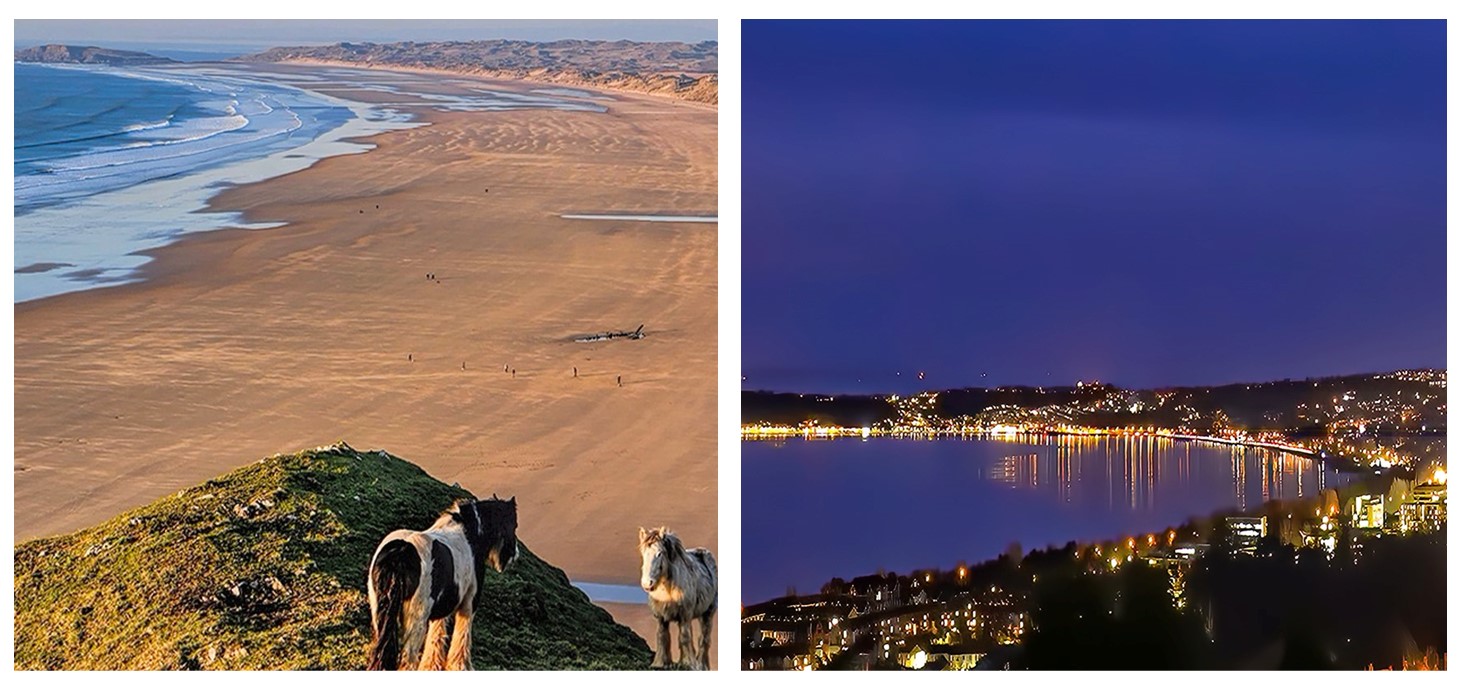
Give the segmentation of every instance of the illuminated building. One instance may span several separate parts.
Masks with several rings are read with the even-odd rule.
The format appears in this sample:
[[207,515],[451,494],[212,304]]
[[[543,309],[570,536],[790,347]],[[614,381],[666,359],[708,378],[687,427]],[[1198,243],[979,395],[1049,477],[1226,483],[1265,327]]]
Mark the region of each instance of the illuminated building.
[[1445,484],[1425,484],[1414,487],[1410,493],[1409,500],[1401,505],[1399,513],[1401,531],[1407,532],[1418,531],[1426,532],[1437,531],[1444,525],[1446,518],[1447,489]]
[[977,664],[989,651],[989,645],[974,643],[946,644],[936,644],[914,643],[910,649],[898,653],[897,658],[899,665],[912,670],[973,670]]
[[850,591],[852,596],[863,600],[869,604],[872,611],[883,610],[897,607],[903,604],[901,583],[897,577],[892,575],[883,576],[876,575],[854,578],[850,584]]
[[1226,517],[1227,539],[1228,545],[1235,551],[1249,553],[1254,553],[1260,540],[1267,535],[1267,522],[1266,517],[1243,517]]
[[1380,495],[1362,495],[1354,498],[1351,518],[1353,526],[1360,529],[1382,529],[1384,524],[1384,497]]

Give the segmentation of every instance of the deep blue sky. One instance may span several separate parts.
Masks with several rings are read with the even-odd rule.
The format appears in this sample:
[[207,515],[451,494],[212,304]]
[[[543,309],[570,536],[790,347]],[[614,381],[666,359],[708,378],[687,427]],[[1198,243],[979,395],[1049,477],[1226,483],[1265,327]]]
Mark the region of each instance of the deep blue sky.
[[1443,22],[1114,22],[749,22],[743,24],[743,387],[840,393],[1100,379],[1129,386],[1219,383],[1445,365],[1445,26]]

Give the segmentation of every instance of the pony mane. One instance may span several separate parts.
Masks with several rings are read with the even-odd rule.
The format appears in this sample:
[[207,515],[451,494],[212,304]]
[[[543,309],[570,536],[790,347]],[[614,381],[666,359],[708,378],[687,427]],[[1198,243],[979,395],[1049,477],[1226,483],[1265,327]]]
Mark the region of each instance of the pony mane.
[[481,509],[485,507],[510,506],[511,512],[515,514],[515,496],[509,499],[501,499],[494,493],[490,499],[458,498],[440,514],[432,526],[433,529],[446,527],[454,523],[466,527],[468,520],[463,518],[463,510],[474,511],[469,521],[477,526],[478,531],[497,530],[506,529],[507,525],[501,524],[502,516],[497,508],[488,513]]
[[458,524],[462,523],[461,510],[474,502],[472,498],[461,498],[453,501],[451,505],[440,514],[431,527],[433,529],[442,528],[450,525],[454,523]]
[[677,535],[664,526],[655,529],[643,530],[641,538],[641,549],[648,548],[656,544],[661,544],[666,557],[672,560],[682,560],[685,556],[685,549],[682,542]]

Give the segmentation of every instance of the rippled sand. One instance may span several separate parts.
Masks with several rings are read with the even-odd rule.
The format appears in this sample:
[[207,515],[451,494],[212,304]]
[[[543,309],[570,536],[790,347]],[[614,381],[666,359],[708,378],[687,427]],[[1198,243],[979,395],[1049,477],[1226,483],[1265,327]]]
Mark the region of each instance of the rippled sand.
[[[712,107],[617,93],[606,111],[428,112],[431,126],[379,135],[373,152],[328,159],[303,172],[227,191],[213,201],[216,208],[241,210],[251,222],[289,221],[285,228],[207,232],[157,251],[144,283],[58,296],[15,306],[16,538],[25,539],[82,528],[270,454],[346,439],[357,448],[385,448],[479,494],[515,495],[521,507],[521,536],[538,554],[580,580],[630,584],[637,579],[636,527],[668,523],[692,544],[716,544],[716,229],[633,222],[587,223],[558,217],[581,208],[624,214],[716,214],[716,112]],[[644,340],[575,343],[571,336],[642,325]],[[523,94],[541,85],[506,84]]]

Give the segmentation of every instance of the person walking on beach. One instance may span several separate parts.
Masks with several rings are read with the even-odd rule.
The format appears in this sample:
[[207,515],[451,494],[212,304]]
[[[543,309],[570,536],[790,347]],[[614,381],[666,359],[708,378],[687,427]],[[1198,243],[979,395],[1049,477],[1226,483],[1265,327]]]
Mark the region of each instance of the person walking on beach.
[[463,361],[461,367],[464,372],[466,369],[466,363],[467,362]]
[[514,367],[511,371],[511,375],[515,380],[516,371]]
[[578,375],[578,370],[576,366],[574,366],[573,369],[573,378],[577,379]]
[[622,377],[623,376],[619,375],[616,378],[618,387],[622,387]]
[[413,362],[413,353],[408,353],[408,362]]

